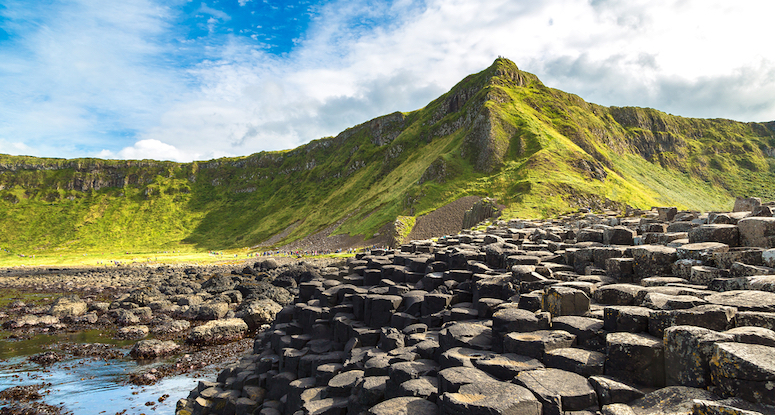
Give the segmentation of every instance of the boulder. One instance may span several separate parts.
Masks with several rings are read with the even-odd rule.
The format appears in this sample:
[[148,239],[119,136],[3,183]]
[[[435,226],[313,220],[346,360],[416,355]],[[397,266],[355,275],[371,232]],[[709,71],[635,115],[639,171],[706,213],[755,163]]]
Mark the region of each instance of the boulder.
[[282,306],[270,299],[261,299],[248,302],[241,305],[238,316],[242,318],[246,323],[251,331],[255,330],[264,324],[271,323],[274,319],[277,313],[282,310]]
[[155,339],[149,340],[141,340],[134,345],[130,351],[130,356],[136,359],[152,359],[172,354],[178,350],[180,346],[173,341],[163,341]]
[[144,325],[137,325],[133,326],[129,326],[123,327],[117,330],[116,334],[116,338],[123,339],[140,339],[146,337],[149,333],[149,328]]
[[484,382],[497,381],[494,377],[483,371],[472,367],[453,367],[451,368],[444,369],[438,372],[439,386],[439,393],[450,392],[458,392],[461,387],[466,384],[475,384]]
[[82,316],[84,314],[88,311],[88,306],[86,302],[82,300],[76,295],[71,295],[58,298],[50,307],[47,313],[58,318]]
[[210,321],[200,326],[195,327],[190,334],[187,341],[194,344],[215,344],[228,342],[242,338],[248,332],[248,327],[244,320],[237,318],[230,318],[232,319],[214,320]]

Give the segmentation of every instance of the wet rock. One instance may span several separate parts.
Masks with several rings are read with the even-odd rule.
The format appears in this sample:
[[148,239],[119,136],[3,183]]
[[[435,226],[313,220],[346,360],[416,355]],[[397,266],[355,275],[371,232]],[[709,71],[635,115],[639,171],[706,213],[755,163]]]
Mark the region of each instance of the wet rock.
[[134,345],[130,351],[130,356],[136,359],[152,359],[173,354],[181,347],[172,341],[164,341],[153,339],[150,340],[141,340]]
[[116,338],[123,339],[141,339],[145,337],[149,334],[149,328],[144,325],[138,325],[134,326],[129,326],[123,327],[117,330],[116,334]]
[[64,359],[62,355],[52,351],[49,351],[41,353],[29,357],[28,359],[33,362],[43,366],[48,366],[52,364],[60,361]]
[[152,328],[151,331],[155,334],[169,334],[178,333],[186,330],[191,326],[190,322],[183,320],[172,320],[163,323]]

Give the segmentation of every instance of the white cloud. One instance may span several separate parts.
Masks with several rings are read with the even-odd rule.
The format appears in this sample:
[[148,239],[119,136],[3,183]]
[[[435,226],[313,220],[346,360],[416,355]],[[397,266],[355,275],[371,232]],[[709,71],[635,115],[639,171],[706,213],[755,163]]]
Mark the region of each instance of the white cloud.
[[[273,56],[248,38],[229,36],[221,44],[182,44],[208,58],[184,70],[162,64],[165,59],[177,59],[168,41],[175,12],[145,0],[125,3],[80,3],[81,10],[69,10],[56,22],[20,40],[33,57],[0,53],[1,82],[12,78],[15,86],[1,90],[11,98],[0,102],[0,138],[15,142],[24,141],[31,149],[63,151],[66,156],[77,155],[81,148],[106,148],[118,157],[153,156],[150,147],[174,160],[202,159],[290,148],[396,110],[408,111],[420,108],[465,77],[488,66],[499,54],[514,60],[521,69],[537,74],[546,84],[600,104],[649,106],[679,115],[759,121],[775,120],[775,49],[763,47],[775,3],[754,0],[732,4],[719,0],[642,0],[623,2],[607,0],[491,0],[443,0],[382,2],[337,0],[316,6],[309,29],[300,36],[292,52]],[[212,17],[212,26],[226,21],[232,16],[203,4],[198,11]],[[112,131],[126,131],[124,142],[104,144],[119,137]],[[33,76],[24,75],[31,61],[35,64]],[[39,140],[22,140],[26,134]]]
[[147,159],[162,160],[181,161],[190,160],[192,155],[187,154],[173,146],[157,140],[149,139],[136,142],[133,146],[124,148],[114,154],[112,151],[104,149],[95,155],[100,158],[138,159]]
[[[192,142],[208,156],[290,148],[312,139],[335,134],[352,125],[395,110],[409,111],[423,106],[469,74],[486,68],[499,54],[511,58],[524,70],[538,74],[547,85],[573,92],[590,101],[608,105],[631,105],[650,106],[680,115],[758,120],[775,119],[774,56],[764,56],[762,48],[742,44],[749,38],[764,38],[766,25],[747,24],[750,11],[696,1],[678,2],[565,2],[435,0],[422,9],[409,2],[371,8],[364,2],[335,2],[322,9],[297,50],[283,59],[266,54],[236,40],[224,48],[219,60],[203,63],[190,73],[203,85],[198,100],[178,104],[162,118],[161,123],[143,135],[181,145]],[[375,28],[353,25],[353,21],[366,20],[378,14],[395,20]],[[703,29],[718,26],[722,20],[726,22],[720,30]],[[726,27],[743,27],[741,35]],[[768,3],[756,3],[759,8],[769,8]]]

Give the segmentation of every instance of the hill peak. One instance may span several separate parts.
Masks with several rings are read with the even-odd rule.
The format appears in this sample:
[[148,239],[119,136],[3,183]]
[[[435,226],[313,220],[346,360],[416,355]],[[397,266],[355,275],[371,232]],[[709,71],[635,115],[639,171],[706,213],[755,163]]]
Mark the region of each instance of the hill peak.
[[498,57],[491,66],[481,73],[485,75],[489,80],[489,84],[513,87],[522,87],[529,86],[533,84],[543,85],[537,76],[527,72],[521,71],[515,63],[508,58]]

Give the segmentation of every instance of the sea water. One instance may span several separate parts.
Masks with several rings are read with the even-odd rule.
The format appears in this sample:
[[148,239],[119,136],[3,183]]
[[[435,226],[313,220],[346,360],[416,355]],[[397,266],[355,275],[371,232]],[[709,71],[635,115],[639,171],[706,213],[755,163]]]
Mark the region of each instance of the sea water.
[[[200,380],[214,379],[217,368],[205,368],[194,373],[167,377],[153,385],[139,386],[126,383],[131,373],[149,370],[165,361],[142,365],[128,358],[103,360],[95,357],[83,357],[67,359],[45,367],[29,361],[29,356],[44,351],[43,347],[48,344],[76,339],[91,339],[99,334],[95,332],[64,335],[39,335],[27,340],[17,341],[0,340],[0,390],[15,386],[45,383],[49,385],[38,391],[45,396],[41,400],[50,405],[61,406],[75,415],[106,414],[112,415],[125,410],[124,414],[173,414],[178,400],[187,396]],[[114,341],[115,345],[126,355],[130,348]],[[11,403],[0,401],[0,406]],[[103,339],[106,344],[109,339]]]

